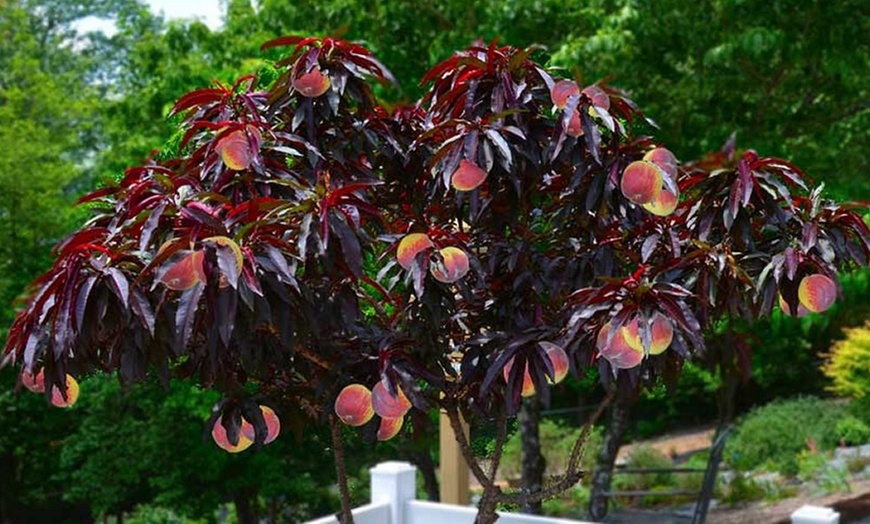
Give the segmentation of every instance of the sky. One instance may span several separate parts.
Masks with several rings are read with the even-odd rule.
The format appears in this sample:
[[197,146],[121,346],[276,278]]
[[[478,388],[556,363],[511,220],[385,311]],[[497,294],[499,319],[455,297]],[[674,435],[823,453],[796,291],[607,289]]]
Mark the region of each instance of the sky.
[[[166,19],[199,19],[212,29],[216,29],[222,25],[221,19],[223,12],[222,0],[145,0],[153,13],[162,13]],[[102,31],[108,35],[114,33],[114,24],[108,20],[99,19],[95,17],[89,17],[78,22],[75,26],[79,32]]]

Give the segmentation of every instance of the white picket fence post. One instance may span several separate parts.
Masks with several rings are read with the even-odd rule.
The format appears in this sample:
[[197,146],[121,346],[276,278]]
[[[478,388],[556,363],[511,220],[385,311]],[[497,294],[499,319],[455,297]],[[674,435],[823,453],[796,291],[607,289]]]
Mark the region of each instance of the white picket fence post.
[[391,461],[380,463],[370,469],[371,483],[371,504],[389,503],[390,507],[391,524],[405,524],[405,503],[416,498],[416,467],[406,462]]
[[840,514],[831,508],[807,505],[805,505],[800,508],[791,514],[791,520],[792,524],[839,524],[840,520]]

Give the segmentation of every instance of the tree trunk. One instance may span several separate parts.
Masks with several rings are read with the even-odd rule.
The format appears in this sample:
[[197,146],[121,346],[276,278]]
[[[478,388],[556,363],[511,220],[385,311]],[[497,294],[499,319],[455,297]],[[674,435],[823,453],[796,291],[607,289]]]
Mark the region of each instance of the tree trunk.
[[440,488],[436,473],[436,466],[432,457],[430,449],[427,447],[419,450],[410,450],[408,455],[411,462],[416,465],[421,473],[423,480],[427,498],[430,502],[440,502]]
[[[535,396],[523,400],[518,418],[520,426],[522,449],[522,487],[524,492],[529,493],[540,492],[543,486],[545,466],[545,460],[541,452],[539,431],[540,415],[540,402]],[[540,515],[542,511],[542,501],[524,503],[520,511],[526,513]]]
[[251,503],[252,499],[251,490],[244,489],[235,492],[233,495],[233,500],[236,510],[238,524],[258,524],[256,512]]
[[604,493],[610,490],[613,470],[622,439],[629,423],[630,401],[621,394],[610,407],[610,419],[606,429],[602,446],[596,459],[596,463],[593,471],[589,513],[592,519],[598,521],[606,516],[608,509],[608,498]]

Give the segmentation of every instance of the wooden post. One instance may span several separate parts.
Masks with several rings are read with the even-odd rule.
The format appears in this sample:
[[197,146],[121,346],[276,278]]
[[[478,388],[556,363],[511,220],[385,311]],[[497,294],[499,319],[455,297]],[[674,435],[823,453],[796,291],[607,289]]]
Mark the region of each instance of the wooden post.
[[[439,424],[440,466],[441,479],[440,484],[440,502],[465,506],[470,505],[469,490],[469,469],[463,457],[451,426],[449,418],[445,411],[441,411]],[[469,436],[469,427],[463,419],[462,426],[467,440]]]

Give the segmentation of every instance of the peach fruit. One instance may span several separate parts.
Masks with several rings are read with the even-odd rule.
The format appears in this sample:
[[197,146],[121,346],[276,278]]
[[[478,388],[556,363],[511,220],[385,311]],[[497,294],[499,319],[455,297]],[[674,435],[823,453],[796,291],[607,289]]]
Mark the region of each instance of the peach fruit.
[[808,311],[816,313],[825,311],[831,307],[836,300],[837,290],[835,282],[827,276],[820,274],[812,274],[803,278],[799,284],[798,293],[800,304],[804,306]]
[[33,393],[42,393],[45,391],[44,376],[44,371],[40,370],[35,376],[26,371],[22,371],[21,378],[23,386]]
[[[791,311],[788,304],[782,296],[783,295],[779,294],[778,299],[779,305],[781,309],[785,314],[790,316],[794,316]],[[802,304],[801,304],[799,300],[797,308],[797,318],[804,317],[811,312]]]
[[564,109],[566,105],[568,98],[575,95],[579,95],[581,91],[578,86],[574,81],[562,79],[556,82],[553,86],[550,92],[551,99],[554,105],[560,109]]
[[411,403],[397,385],[397,397],[392,396],[382,381],[379,381],[372,389],[372,403],[375,413],[384,418],[392,418],[403,417],[411,407]]
[[663,188],[655,199],[642,205],[642,207],[649,212],[658,216],[667,216],[673,213],[677,206],[679,200],[678,195],[671,192]]
[[204,252],[200,250],[190,252],[174,263],[159,277],[159,281],[165,285],[170,289],[177,291],[183,291],[192,288],[195,284],[205,281],[205,276],[203,264],[204,256]]
[[[268,444],[274,441],[280,433],[280,421],[273,409],[267,406],[259,405],[260,409],[263,415],[267,430],[267,434],[263,444]],[[253,425],[244,420],[242,428],[245,437],[252,441],[255,441],[255,431]]]
[[453,283],[464,277],[469,272],[469,261],[468,257],[464,251],[456,247],[450,246],[440,249],[441,260],[434,261],[430,266],[430,271],[434,278],[443,283]]
[[[656,313],[653,318],[651,329],[651,344],[649,350],[649,354],[654,355],[662,354],[670,345],[673,339],[674,332],[672,323],[663,315]],[[640,334],[639,324],[639,320],[636,318],[623,328],[623,333],[626,344],[633,349],[643,352],[644,349]]]
[[377,439],[380,441],[385,441],[393,438],[399,433],[403,425],[403,417],[397,417],[393,418],[382,418],[377,433]]
[[651,162],[641,160],[630,163],[625,169],[622,176],[621,187],[621,191],[627,199],[637,204],[644,204],[655,200],[658,196],[662,189],[664,173],[660,168]]
[[610,107],[610,99],[606,92],[596,85],[591,85],[586,87],[582,91],[582,93],[589,97],[593,105],[608,111]]
[[557,384],[563,380],[567,375],[569,366],[567,353],[559,346],[553,343],[547,341],[543,341],[539,343],[546,353],[552,364],[554,372],[552,383]]
[[253,444],[253,440],[246,435],[253,434],[253,427],[246,421],[242,418],[242,426],[239,431],[237,444],[234,445],[230,443],[226,430],[222,424],[219,417],[215,422],[211,433],[214,441],[220,448],[230,453],[238,453],[247,449]]
[[611,335],[611,323],[607,322],[600,330],[597,337],[596,345],[602,357],[609,361],[614,368],[621,369],[629,369],[635,367],[640,364],[644,356],[643,350],[639,351],[629,346],[625,338],[625,327],[617,330]]
[[399,263],[405,270],[409,270],[414,264],[417,255],[422,251],[433,247],[433,244],[427,235],[423,233],[411,233],[402,238],[397,249],[397,258]]
[[239,171],[247,169],[253,161],[261,140],[260,132],[255,127],[248,127],[247,132],[243,129],[239,129],[231,132],[221,138],[216,147],[217,152],[219,153],[224,164],[231,170]]
[[472,162],[465,159],[462,159],[451,177],[451,184],[457,191],[472,191],[481,185],[487,177],[487,172]]
[[321,70],[316,65],[312,70],[297,77],[293,82],[293,86],[303,97],[314,98],[321,96],[330,88],[331,84],[329,77],[321,72]]
[[343,423],[352,426],[360,426],[365,424],[372,418],[375,412],[372,405],[372,395],[370,390],[362,384],[352,384],[345,387],[340,393],[336,399],[334,407],[335,413]]
[[56,386],[52,386],[51,404],[55,406],[64,408],[73,406],[77,400],[79,393],[79,385],[75,378],[69,375],[66,375],[66,399],[60,388]]
[[678,163],[676,158],[670,150],[660,147],[647,152],[644,156],[642,160],[651,162],[658,166],[662,171],[673,179],[676,179],[677,173],[677,167]]

